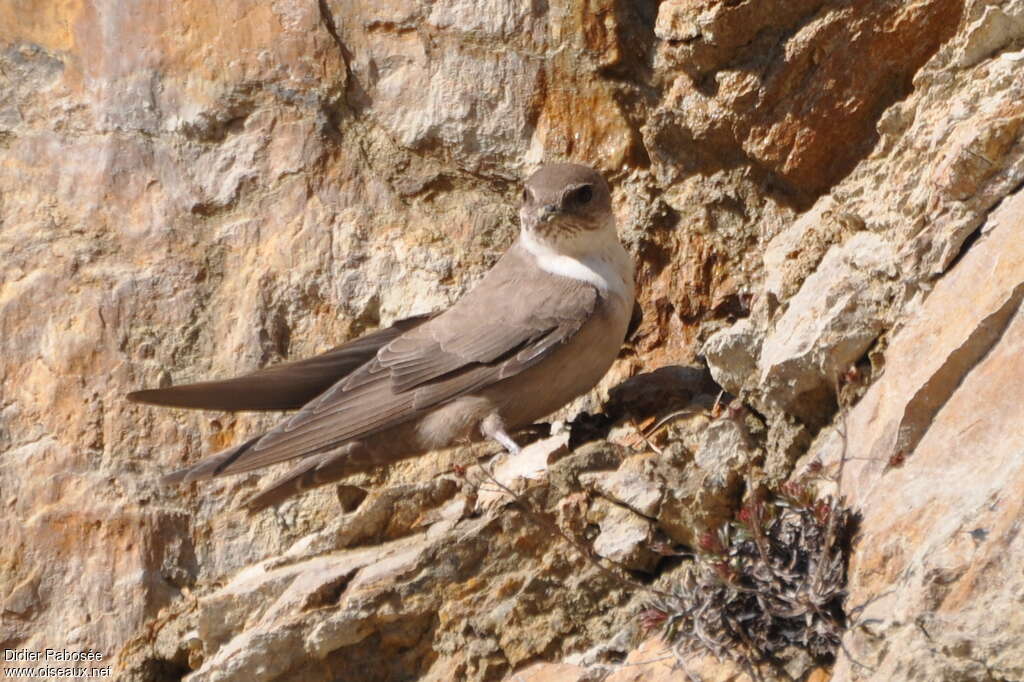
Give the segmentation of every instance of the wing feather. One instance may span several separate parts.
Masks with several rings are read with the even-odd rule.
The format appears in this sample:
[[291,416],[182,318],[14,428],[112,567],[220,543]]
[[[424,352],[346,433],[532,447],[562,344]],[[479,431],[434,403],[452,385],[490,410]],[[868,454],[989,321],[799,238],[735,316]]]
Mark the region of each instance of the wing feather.
[[141,390],[129,393],[127,397],[130,401],[172,407],[225,411],[271,411],[299,409],[307,403],[374,357],[381,347],[428,320],[433,315],[422,315],[397,321],[390,327],[370,333],[320,355],[299,361],[284,363],[226,380],[208,381],[156,389]]
[[[569,340],[593,314],[599,294],[591,284],[544,273],[524,265],[521,249],[512,248],[488,274],[486,280],[446,312],[403,333],[380,347],[375,357],[331,386],[297,413],[271,430],[237,457],[232,457],[212,475],[242,472],[333,448],[347,441],[359,440],[415,418],[434,408],[516,374],[542,361],[553,349]],[[528,284],[531,296],[519,296]],[[530,282],[521,280],[529,272]]]

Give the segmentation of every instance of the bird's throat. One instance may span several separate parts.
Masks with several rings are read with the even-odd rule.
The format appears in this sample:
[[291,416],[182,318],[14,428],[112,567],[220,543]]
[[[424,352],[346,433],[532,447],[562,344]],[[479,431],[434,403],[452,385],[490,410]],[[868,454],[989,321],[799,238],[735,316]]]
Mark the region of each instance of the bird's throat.
[[529,230],[522,230],[519,243],[534,259],[539,268],[549,273],[591,283],[603,294],[620,296],[631,305],[633,298],[633,272],[631,260],[614,233],[602,230],[589,232],[583,238],[553,245],[536,237]]

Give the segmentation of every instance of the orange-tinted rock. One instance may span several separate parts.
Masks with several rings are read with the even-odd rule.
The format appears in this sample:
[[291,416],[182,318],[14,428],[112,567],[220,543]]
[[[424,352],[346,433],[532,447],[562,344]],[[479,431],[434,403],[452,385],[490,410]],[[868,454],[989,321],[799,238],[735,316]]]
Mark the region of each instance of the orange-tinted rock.
[[662,54],[664,61],[688,73],[676,80],[662,108],[672,116],[668,125],[681,127],[709,164],[748,163],[771,174],[801,201],[820,195],[849,172],[876,142],[874,124],[882,110],[910,93],[912,76],[956,29],[964,6],[957,0],[936,0],[908,5],[883,0],[845,5],[808,0],[802,2],[780,1],[755,3],[665,2],[659,10],[659,36],[667,41]]
[[[909,666],[931,678],[943,678],[955,669],[966,675],[982,674],[984,668],[1010,678],[1024,674],[1019,634],[1024,623],[1013,604],[995,595],[1024,589],[1014,557],[1024,550],[1015,527],[1021,515],[1020,492],[1024,477],[1020,448],[1024,440],[1024,403],[1010,398],[1024,379],[1024,243],[1018,237],[1024,220],[1024,195],[1018,193],[991,216],[992,228],[938,284],[920,309],[893,338],[886,353],[886,372],[845,420],[848,459],[841,484],[863,516],[851,566],[850,606],[865,605],[857,617],[866,627],[852,629],[846,641],[853,661],[843,656],[836,679],[894,679],[904,676]],[[819,449],[833,464],[841,449],[841,439],[833,435]],[[934,659],[887,654],[893,647],[902,652],[937,650],[947,653]],[[868,665],[875,670],[869,678],[861,665]]]
[[[816,428],[798,417],[833,420],[836,404],[828,376],[853,360],[867,396],[850,418],[860,447],[891,448],[891,437],[915,444],[901,467],[877,470],[877,453],[850,471],[857,499],[872,499],[853,573],[855,596],[894,590],[903,621],[883,620],[882,634],[907,646],[890,650],[875,679],[898,679],[915,666],[936,678],[973,676],[986,656],[996,673],[1018,677],[1019,616],[1005,608],[1017,592],[1013,442],[1016,318],[1010,242],[967,282],[972,256],[1021,220],[1005,201],[1023,182],[1022,2],[667,1],[512,2],[492,0],[174,3],[63,2],[0,5],[0,535],[0,648],[94,647],[115,663],[120,679],[330,679],[490,680],[521,673],[575,676],[680,675],[648,647],[632,654],[644,591],[613,578],[578,551],[594,544],[670,588],[679,561],[649,550],[731,516],[748,473],[783,477]],[[233,510],[259,473],[175,490],[156,485],[161,474],[267,427],[276,417],[141,409],[123,400],[138,386],[224,376],[323,350],[394,318],[444,307],[468,288],[515,237],[517,180],[541,160],[566,158],[596,165],[612,180],[622,237],[635,256],[644,321],[601,388],[556,416],[598,410],[607,390],[630,376],[706,356],[718,377],[750,405],[741,431],[706,415],[718,389],[657,392],[694,412],[663,427],[649,445],[628,422],[611,431],[618,448],[598,441],[502,469],[535,516],[481,481],[473,459],[487,448],[441,451],[350,482],[342,500],[330,489],[250,519]],[[929,336],[915,326],[950,267],[959,305],[930,312],[943,323]],[[705,679],[732,679],[738,671],[708,658],[687,663]],[[884,278],[834,264],[838,253],[848,262],[883,261]],[[849,645],[870,658],[881,646],[859,629]],[[834,292],[851,292],[848,311],[828,305]],[[917,634],[917,623],[945,647],[941,656]],[[576,546],[542,521],[554,518]]]

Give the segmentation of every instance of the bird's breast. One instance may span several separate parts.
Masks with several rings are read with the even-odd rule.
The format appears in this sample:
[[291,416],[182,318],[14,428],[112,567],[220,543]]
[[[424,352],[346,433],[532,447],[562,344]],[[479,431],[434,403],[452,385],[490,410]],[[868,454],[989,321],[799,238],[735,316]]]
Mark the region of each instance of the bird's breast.
[[488,388],[484,393],[494,404],[505,422],[512,427],[526,425],[542,419],[593,388],[607,372],[617,356],[623,342],[631,313],[631,304],[627,307],[620,296],[600,297],[593,314],[577,333],[541,362],[518,375]]

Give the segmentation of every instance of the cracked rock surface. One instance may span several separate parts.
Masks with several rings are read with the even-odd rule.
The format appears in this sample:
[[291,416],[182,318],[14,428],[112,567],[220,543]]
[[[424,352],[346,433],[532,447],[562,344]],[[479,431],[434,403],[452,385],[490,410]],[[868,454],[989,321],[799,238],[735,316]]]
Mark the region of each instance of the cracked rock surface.
[[[1020,520],[1024,467],[1024,238],[1024,0],[511,1],[230,0],[221,2],[96,1],[0,6],[0,538],[0,649],[98,649],[122,680],[671,680],[682,670],[638,622],[646,590],[669,590],[687,575],[686,550],[735,513],[750,488],[819,470],[822,491],[846,494],[862,520],[849,565],[848,630],[835,662],[791,662],[788,674],[803,680],[1007,680],[1024,678]],[[643,320],[600,387],[552,417],[559,427],[510,461],[484,445],[434,453],[321,490],[251,517],[235,509],[269,471],[173,489],[158,486],[160,475],[267,427],[277,416],[158,410],[126,403],[123,394],[140,387],[226,376],[317,353],[396,319],[445,307],[472,286],[515,237],[518,179],[546,159],[572,159],[596,166],[611,180],[622,239],[635,259]],[[685,667],[703,680],[745,679],[743,668],[697,655]]]

